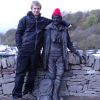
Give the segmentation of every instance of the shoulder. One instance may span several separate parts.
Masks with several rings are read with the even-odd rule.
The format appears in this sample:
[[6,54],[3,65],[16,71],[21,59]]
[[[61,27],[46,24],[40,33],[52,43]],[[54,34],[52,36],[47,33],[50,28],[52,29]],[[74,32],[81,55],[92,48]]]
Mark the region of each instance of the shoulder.
[[19,21],[19,22],[23,22],[26,21],[27,16],[23,16]]
[[73,25],[69,23],[63,20],[62,20],[61,24],[67,28],[71,28],[72,26]]

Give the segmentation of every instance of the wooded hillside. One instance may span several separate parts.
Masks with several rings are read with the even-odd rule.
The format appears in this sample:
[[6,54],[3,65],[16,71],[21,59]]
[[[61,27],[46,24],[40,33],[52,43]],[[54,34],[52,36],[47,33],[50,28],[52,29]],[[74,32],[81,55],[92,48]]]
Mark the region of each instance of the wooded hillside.
[[89,12],[81,12],[71,13],[73,14],[69,13],[63,12],[63,16],[64,14],[63,19],[67,22],[68,22],[72,24],[72,27],[69,32],[70,35],[72,40],[73,40],[73,42],[77,44],[77,46],[81,49],[100,49],[100,10],[93,10]]

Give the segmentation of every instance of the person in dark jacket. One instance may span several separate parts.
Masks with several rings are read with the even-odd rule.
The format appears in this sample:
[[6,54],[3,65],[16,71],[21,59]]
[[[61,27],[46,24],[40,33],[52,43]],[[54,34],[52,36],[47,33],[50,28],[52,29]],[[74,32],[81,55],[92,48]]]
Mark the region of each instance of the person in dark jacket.
[[[18,100],[22,99],[22,89],[23,85],[24,85],[24,89],[23,92],[24,98],[31,97],[32,97],[32,94],[34,82],[36,74],[37,66],[35,66],[36,59],[38,56],[36,55],[39,55],[42,43],[41,39],[42,35],[42,29],[52,21],[44,17],[41,17],[40,11],[41,9],[41,4],[37,1],[33,1],[31,5],[31,11],[28,12],[27,15],[22,18],[19,22],[18,27],[16,33],[15,40],[16,38],[16,44],[18,48],[19,53],[18,51],[17,64],[16,73],[15,84],[14,88],[12,92],[13,98],[14,100]],[[26,75],[26,71],[27,73],[28,71],[26,80],[25,85],[24,84],[24,79]],[[26,97],[27,96],[24,96],[28,94],[31,94]]]
[[[15,40],[16,38],[16,43],[18,50],[17,64],[16,71],[15,85],[13,91],[12,90],[12,95],[14,100],[22,100],[22,87],[23,89],[23,96],[24,98],[31,97],[29,98],[33,97],[32,94],[33,89],[34,85],[35,76],[36,76],[37,67],[36,65],[38,57],[40,53],[40,50],[42,46],[42,35],[43,37],[42,31],[50,22],[51,24],[51,20],[41,16],[40,12],[41,8],[41,4],[37,1],[33,1],[31,5],[31,11],[28,12],[27,15],[20,19],[16,33]],[[27,75],[25,85],[24,84],[24,79],[26,75],[27,72]],[[67,24],[64,25],[68,26]],[[24,85],[24,89],[23,87]]]
[[52,83],[51,88],[49,87],[50,91],[52,89],[51,93],[49,94],[51,98],[48,99],[51,100],[60,100],[59,93],[60,89],[61,79],[63,75],[65,67],[68,71],[68,67],[67,60],[68,59],[67,48],[68,48],[73,52],[79,56],[80,56],[78,52],[73,46],[72,41],[71,43],[70,37],[67,30],[66,30],[65,26],[61,25],[62,17],[61,13],[59,8],[56,8],[53,13],[52,16],[52,23],[51,23],[45,28],[44,33],[44,52],[43,50],[44,56],[44,66],[47,70],[47,75],[46,77],[50,79]]

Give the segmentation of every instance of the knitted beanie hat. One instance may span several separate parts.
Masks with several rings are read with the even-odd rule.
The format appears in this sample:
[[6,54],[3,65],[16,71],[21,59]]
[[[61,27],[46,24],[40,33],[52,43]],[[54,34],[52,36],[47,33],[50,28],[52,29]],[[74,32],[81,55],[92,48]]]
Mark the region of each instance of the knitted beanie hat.
[[62,15],[59,8],[56,8],[53,13],[52,16],[57,15],[62,17]]

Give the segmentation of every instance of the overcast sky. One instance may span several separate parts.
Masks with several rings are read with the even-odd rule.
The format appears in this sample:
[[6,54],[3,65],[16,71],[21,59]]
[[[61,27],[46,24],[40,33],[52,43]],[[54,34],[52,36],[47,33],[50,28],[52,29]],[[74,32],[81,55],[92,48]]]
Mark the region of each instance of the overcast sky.
[[[12,28],[16,28],[18,23],[19,19],[25,15],[26,15],[26,14],[30,9],[30,5],[33,0],[0,0],[0,32],[6,33],[5,32],[8,30]],[[50,18],[51,18],[52,13],[55,8],[60,8],[62,13],[63,11],[70,12],[84,11],[88,11],[96,9],[100,9],[100,0],[39,0],[42,5],[42,11],[41,9],[42,16],[44,16]]]

